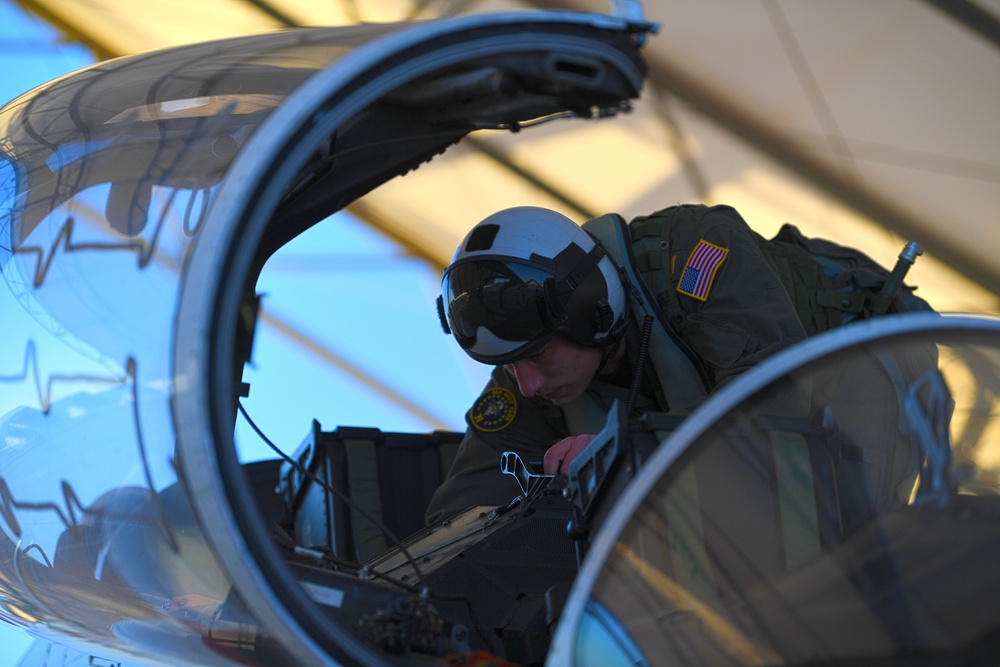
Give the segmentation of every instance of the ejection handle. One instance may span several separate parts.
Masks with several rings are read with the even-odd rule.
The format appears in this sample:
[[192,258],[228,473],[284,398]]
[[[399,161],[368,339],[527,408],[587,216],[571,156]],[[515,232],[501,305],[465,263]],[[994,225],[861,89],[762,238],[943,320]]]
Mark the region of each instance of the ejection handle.
[[527,499],[532,498],[540,489],[544,488],[545,483],[551,481],[553,476],[532,473],[528,467],[516,452],[510,451],[504,451],[501,457],[501,473],[515,477],[522,491],[523,497]]

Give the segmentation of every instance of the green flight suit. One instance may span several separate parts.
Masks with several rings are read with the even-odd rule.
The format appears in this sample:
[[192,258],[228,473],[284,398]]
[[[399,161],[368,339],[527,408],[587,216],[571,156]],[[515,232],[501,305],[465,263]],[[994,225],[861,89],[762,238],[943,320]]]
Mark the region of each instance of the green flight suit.
[[[658,293],[659,308],[669,313],[668,299],[675,299],[682,313],[670,323],[694,356],[704,382],[703,395],[718,388],[767,357],[806,338],[806,334],[787,292],[760,249],[761,239],[731,207],[690,205],[673,208],[670,218],[658,215],[636,218],[628,224],[637,267],[644,276],[653,271],[668,271],[673,294]],[[525,398],[518,390],[516,382],[501,366],[495,369],[486,388],[467,415],[468,430],[447,478],[432,500],[426,516],[430,524],[475,505],[502,505],[521,493],[514,479],[501,473],[498,462],[503,451],[516,451],[525,461],[541,461],[546,450],[564,437],[598,431],[614,398],[626,400],[628,379],[621,386],[595,379],[579,401],[590,401],[593,420],[574,418],[575,429],[571,433],[564,410],[540,398]],[[669,382],[647,371],[636,409],[686,415],[697,405],[669,405],[658,383]],[[626,336],[626,356],[630,368],[635,369],[639,324],[633,320]]]

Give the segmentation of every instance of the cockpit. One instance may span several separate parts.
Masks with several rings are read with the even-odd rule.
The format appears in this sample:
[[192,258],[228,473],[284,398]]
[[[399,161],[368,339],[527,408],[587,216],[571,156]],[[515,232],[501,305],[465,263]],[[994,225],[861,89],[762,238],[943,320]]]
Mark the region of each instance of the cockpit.
[[[593,15],[541,13],[474,17],[419,24],[300,30],[195,46],[101,64],[34,90],[0,111],[0,262],[6,343],[0,376],[0,616],[45,638],[100,655],[147,656],[182,664],[315,664],[414,665],[803,664],[980,658],[997,652],[1000,456],[995,418],[1000,372],[1000,323],[991,318],[926,314],[876,319],[808,340],[740,378],[685,420],[652,413],[629,419],[617,408],[565,477],[542,475],[537,462],[506,453],[496,464],[520,489],[502,505],[476,506],[427,526],[426,505],[447,473],[464,434],[436,416],[466,406],[448,387],[478,391],[487,375],[465,366],[444,370],[420,366],[421,351],[400,343],[404,327],[435,326],[433,271],[386,276],[372,257],[406,250],[371,236],[370,276],[352,288],[358,299],[385,303],[385,322],[365,321],[348,301],[328,303],[314,274],[348,260],[336,255],[338,238],[368,234],[346,212],[372,190],[431,161],[477,129],[517,132],[549,121],[588,122],[625,112],[642,87],[645,22]],[[379,385],[379,400],[358,408],[342,387],[314,383],[309,366],[326,363],[353,372],[324,340],[383,336],[387,358],[427,377],[429,398],[417,404]],[[315,309],[335,309],[335,325],[319,332],[308,327]],[[310,356],[281,354],[271,336],[295,337]],[[386,404],[418,418],[392,422]]]

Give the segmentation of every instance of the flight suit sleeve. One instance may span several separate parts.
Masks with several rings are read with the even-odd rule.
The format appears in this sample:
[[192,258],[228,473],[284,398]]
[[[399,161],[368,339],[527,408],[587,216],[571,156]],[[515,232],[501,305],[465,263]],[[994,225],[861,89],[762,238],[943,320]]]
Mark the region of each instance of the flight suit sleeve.
[[541,460],[546,450],[565,435],[538,401],[526,398],[518,391],[516,384],[503,369],[497,367],[485,389],[466,414],[467,430],[445,482],[435,492],[425,516],[426,524],[431,525],[476,505],[505,505],[522,493],[514,477],[500,473],[500,456],[506,451],[515,451],[526,461]]
[[771,355],[805,339],[806,335],[790,297],[757,245],[756,236],[734,209],[723,206],[709,207],[682,207],[674,217],[671,230],[671,278],[682,310],[687,314],[680,335],[704,363],[714,390]]

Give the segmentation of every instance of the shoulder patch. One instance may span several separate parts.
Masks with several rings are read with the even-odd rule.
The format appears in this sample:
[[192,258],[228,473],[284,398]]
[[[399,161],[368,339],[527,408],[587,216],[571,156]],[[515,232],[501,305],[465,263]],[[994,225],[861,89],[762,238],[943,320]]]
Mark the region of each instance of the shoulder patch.
[[713,244],[701,239],[693,250],[686,263],[677,287],[677,291],[703,301],[707,300],[717,271],[728,255],[728,249]]
[[502,430],[512,423],[517,412],[517,400],[512,391],[502,387],[493,387],[484,392],[476,401],[470,410],[470,420],[474,427],[481,431],[488,432],[494,432]]

